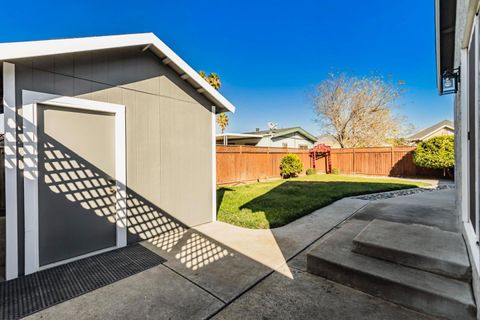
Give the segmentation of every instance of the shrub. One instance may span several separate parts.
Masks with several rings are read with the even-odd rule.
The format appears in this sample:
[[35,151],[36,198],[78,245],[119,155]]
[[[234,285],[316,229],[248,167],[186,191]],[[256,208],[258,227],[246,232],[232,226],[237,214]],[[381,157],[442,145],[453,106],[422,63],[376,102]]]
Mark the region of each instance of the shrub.
[[331,174],[335,174],[336,175],[340,174],[340,170],[337,168],[332,168],[331,173]]
[[306,170],[306,175],[315,175],[317,173],[315,169],[311,168],[310,168]]
[[294,177],[298,175],[303,169],[303,164],[300,159],[298,155],[292,154],[288,154],[281,159],[280,168],[281,173],[282,177],[287,178]]
[[416,148],[413,157],[414,162],[417,166],[426,168],[437,169],[443,169],[445,173],[449,169],[454,167],[454,136],[437,136],[439,137],[434,137],[420,143]]

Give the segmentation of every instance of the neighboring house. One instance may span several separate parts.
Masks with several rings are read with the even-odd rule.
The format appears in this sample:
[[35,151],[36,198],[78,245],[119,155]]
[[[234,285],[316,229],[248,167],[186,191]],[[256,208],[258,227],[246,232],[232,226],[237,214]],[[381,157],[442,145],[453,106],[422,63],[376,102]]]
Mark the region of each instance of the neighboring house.
[[217,144],[234,145],[248,145],[262,147],[272,147],[295,148],[299,148],[308,149],[312,148],[317,139],[315,136],[300,127],[294,127],[290,128],[278,129],[260,131],[258,128],[257,131],[238,134],[234,133],[217,134]]
[[333,136],[329,135],[320,135],[322,136],[318,136],[317,141],[315,144],[316,145],[320,144],[324,144],[329,146],[333,148],[341,148],[340,144],[338,142]]
[[425,129],[423,129],[412,135],[407,138],[407,140],[413,143],[418,143],[427,140],[432,137],[441,136],[454,135],[454,123],[449,120],[444,120],[431,126]]
[[234,106],[215,90],[178,56],[152,33],[0,44],[0,53],[5,121],[6,231],[6,278],[10,279],[73,260],[131,244],[146,239],[157,239],[180,225],[193,226],[216,220],[215,144],[215,114],[234,110]]
[[[325,144],[333,148],[341,148],[341,146],[335,138],[334,136],[330,135],[321,135],[323,136],[319,136],[315,145],[321,144]],[[369,147],[387,147],[392,146],[392,144],[387,142],[384,142],[384,143],[380,145],[376,145],[368,146]]]
[[437,76],[437,86],[440,93],[456,93],[454,97],[455,149],[455,168],[456,200],[459,226],[463,234],[469,250],[472,266],[474,292],[478,302],[480,298],[480,256],[479,245],[480,227],[479,223],[480,195],[480,188],[478,182],[480,178],[479,137],[480,133],[479,118],[479,85],[480,81],[479,72],[480,35],[479,0],[435,0]]

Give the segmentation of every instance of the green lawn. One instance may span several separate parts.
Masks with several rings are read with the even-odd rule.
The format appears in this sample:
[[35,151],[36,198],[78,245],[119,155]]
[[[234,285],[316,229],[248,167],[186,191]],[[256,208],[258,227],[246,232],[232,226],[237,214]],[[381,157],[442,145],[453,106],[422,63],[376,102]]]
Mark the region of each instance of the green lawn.
[[256,183],[232,187],[222,187],[217,189],[217,216],[218,220],[242,227],[257,229],[265,229],[279,227],[299,218],[344,197],[386,191],[424,186],[428,184],[408,181],[404,180],[364,178],[348,176],[319,174],[286,180],[280,180]]

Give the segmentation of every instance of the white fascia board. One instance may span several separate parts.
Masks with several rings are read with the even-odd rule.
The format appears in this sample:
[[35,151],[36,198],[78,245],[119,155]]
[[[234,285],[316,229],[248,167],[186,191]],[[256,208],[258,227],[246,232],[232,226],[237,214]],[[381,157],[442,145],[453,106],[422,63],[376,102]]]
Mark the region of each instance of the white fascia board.
[[169,64],[173,64],[189,76],[191,82],[197,84],[200,88],[204,89],[203,93],[209,100],[215,104],[217,110],[225,109],[231,112],[235,112],[235,107],[224,97],[206,81],[182,59],[153,33],[143,33],[139,34],[134,34],[106,36],[64,39],[47,40],[20,42],[6,43],[0,43],[0,61],[5,61],[9,60],[61,54],[82,52],[143,45],[147,46],[150,45],[150,49],[158,55],[159,53],[165,56],[170,60]]

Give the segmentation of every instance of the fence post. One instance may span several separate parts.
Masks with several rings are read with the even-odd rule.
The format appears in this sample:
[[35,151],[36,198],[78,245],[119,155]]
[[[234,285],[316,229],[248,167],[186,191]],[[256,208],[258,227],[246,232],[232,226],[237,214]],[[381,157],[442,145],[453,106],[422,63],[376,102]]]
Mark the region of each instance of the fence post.
[[271,155],[270,150],[270,146],[268,146],[267,149],[267,155],[270,160],[269,163],[270,161],[270,177],[273,177],[275,172],[274,171],[274,157]]
[[394,163],[394,150],[392,145],[391,148],[391,168],[389,174],[390,175],[394,174],[393,173]]
[[352,148],[353,152],[352,160],[353,162],[352,166],[353,168],[353,174],[356,174],[355,159],[355,148]]

